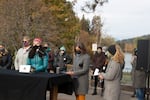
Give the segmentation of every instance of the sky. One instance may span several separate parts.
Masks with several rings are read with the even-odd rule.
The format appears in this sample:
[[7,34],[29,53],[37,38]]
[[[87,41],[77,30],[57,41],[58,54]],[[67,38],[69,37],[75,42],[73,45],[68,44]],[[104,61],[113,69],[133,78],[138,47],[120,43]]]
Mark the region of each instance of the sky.
[[103,30],[102,30],[104,34],[107,34],[113,37],[117,40],[119,40],[131,38],[144,35],[150,34],[150,0],[110,0],[102,6],[99,6],[97,7],[95,12],[91,13],[86,13],[81,11],[80,9],[84,6],[86,1],[90,4],[92,0],[76,0],[77,2],[78,3],[74,6],[74,10],[76,13],[76,17],[77,15],[80,19],[84,13],[85,18],[91,20],[94,15],[96,15],[101,16],[103,25]]

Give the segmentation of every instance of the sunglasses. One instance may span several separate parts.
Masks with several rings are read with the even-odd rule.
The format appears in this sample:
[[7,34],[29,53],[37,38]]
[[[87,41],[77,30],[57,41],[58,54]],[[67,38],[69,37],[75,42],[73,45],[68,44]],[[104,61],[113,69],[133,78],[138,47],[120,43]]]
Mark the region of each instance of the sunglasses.
[[29,41],[22,41],[23,43],[27,43]]

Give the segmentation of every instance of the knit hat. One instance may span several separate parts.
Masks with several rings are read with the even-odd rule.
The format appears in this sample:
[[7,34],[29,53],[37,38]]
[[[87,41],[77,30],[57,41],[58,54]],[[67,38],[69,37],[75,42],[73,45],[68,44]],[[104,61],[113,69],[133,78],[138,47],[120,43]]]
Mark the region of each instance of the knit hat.
[[102,51],[102,47],[100,46],[98,46],[97,49],[101,49]]
[[63,45],[61,48],[60,46],[60,50],[65,51],[66,51],[66,49]]
[[42,39],[40,38],[36,38],[32,41],[36,41],[40,43],[42,42]]
[[115,45],[112,45],[108,47],[107,51],[113,55],[116,53],[116,49]]

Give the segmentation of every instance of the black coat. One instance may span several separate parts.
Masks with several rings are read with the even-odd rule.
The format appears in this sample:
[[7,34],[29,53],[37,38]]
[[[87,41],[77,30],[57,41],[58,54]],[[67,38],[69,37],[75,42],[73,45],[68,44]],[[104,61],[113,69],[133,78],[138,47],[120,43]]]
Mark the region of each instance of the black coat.
[[66,64],[71,64],[72,60],[72,59],[68,54],[64,53],[63,55],[59,55],[59,54],[54,56],[54,61],[53,65],[56,69],[56,67],[60,67],[61,69],[59,70],[63,70],[66,71],[67,70],[66,66],[67,68]]
[[11,69],[12,62],[12,58],[10,54],[8,53],[0,57],[0,69]]

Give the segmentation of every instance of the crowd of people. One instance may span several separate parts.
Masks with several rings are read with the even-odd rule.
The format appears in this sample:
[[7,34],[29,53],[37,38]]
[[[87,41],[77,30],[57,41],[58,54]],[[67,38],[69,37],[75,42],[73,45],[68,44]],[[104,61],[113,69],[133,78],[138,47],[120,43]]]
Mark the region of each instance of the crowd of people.
[[70,56],[66,53],[66,50],[64,46],[60,47],[57,53],[58,54],[54,54],[49,45],[47,42],[43,42],[41,38],[34,38],[32,42],[31,39],[29,36],[24,36],[23,39],[23,45],[17,52],[15,56],[14,64],[15,70],[19,70],[20,65],[31,65],[31,72],[49,72],[54,73],[56,72],[56,68],[59,67],[60,67],[61,72],[62,70],[66,71],[66,66],[67,64],[71,64],[72,60]]
[[[125,62],[124,59],[124,54],[122,50],[119,45],[115,44],[114,45],[110,45],[107,49],[108,50],[104,52],[102,47],[100,46],[97,47],[97,50],[92,57],[88,54],[86,48],[84,44],[80,42],[75,43],[74,48],[74,53],[72,58],[68,53],[64,45],[60,47],[54,53],[47,42],[43,42],[41,38],[34,38],[32,42],[30,36],[24,36],[22,40],[22,46],[17,52],[15,55],[14,64],[13,63],[12,57],[8,50],[5,47],[3,43],[0,43],[0,69],[12,69],[11,66],[14,65],[14,69],[18,71],[20,66],[23,65],[30,65],[31,67],[31,72],[39,72],[60,73],[64,73],[69,75],[73,78],[74,91],[76,98],[76,100],[85,100],[85,97],[88,92],[89,86],[89,70],[92,69],[94,74],[95,69],[99,69],[99,75],[93,76],[94,82],[94,89],[92,95],[96,95],[97,93],[97,88],[98,82],[100,82],[102,90],[101,92],[101,96],[103,96],[105,100],[120,100],[120,87],[122,75],[122,71],[124,67]],[[136,64],[137,54],[137,50],[134,50],[134,53],[133,58],[131,63],[133,67],[132,71],[133,87],[135,88],[133,96],[135,96],[140,100],[144,100],[145,87],[145,83],[140,84],[142,80],[142,82],[146,82],[145,79],[146,81],[145,73],[141,71],[137,70],[135,70]],[[67,69],[67,64],[72,64],[72,69],[68,70]],[[139,79],[139,75],[144,76]],[[89,66],[92,64],[92,67]]]

